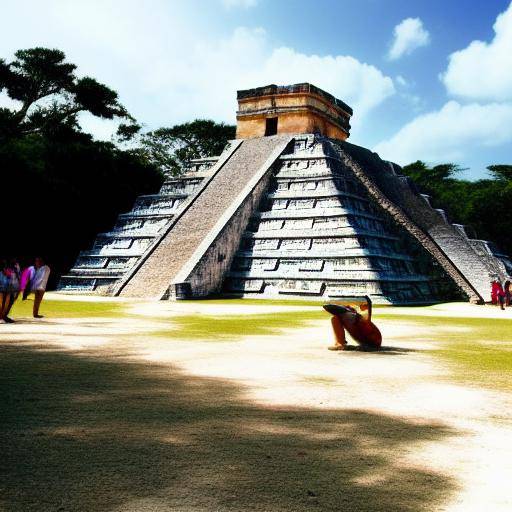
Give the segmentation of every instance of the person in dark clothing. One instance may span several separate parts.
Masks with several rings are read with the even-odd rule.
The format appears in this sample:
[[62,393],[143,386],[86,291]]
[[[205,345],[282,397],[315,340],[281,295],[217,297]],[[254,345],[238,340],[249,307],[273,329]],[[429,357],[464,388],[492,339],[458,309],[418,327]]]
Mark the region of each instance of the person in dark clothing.
[[505,306],[508,307],[511,305],[512,295],[512,284],[510,280],[506,280],[504,285],[505,299]]
[[20,267],[18,263],[14,258],[3,268],[3,282],[2,286],[3,290],[3,299],[2,310],[0,317],[5,323],[13,323],[14,321],[9,316],[10,311],[19,294],[20,286]]

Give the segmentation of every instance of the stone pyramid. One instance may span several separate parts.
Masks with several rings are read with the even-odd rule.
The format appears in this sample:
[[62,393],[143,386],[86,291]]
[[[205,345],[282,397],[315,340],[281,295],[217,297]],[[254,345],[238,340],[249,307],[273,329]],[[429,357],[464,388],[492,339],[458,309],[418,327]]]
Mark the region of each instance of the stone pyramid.
[[352,111],[346,104],[308,83],[283,87],[271,86],[239,92],[237,139],[230,142],[220,157],[193,161],[179,178],[168,178],[157,195],[139,197],[131,213],[121,214],[113,231],[99,235],[91,251],[82,252],[72,270],[62,278],[59,289],[155,299],[204,297],[220,293],[259,297],[294,296],[325,299],[349,295],[368,295],[377,303],[425,303],[462,297],[477,303],[487,299],[490,279],[497,276],[503,279],[512,272],[512,263],[489,242],[470,238],[463,226],[450,223],[443,211],[431,208],[428,197],[419,194],[397,165],[382,161],[375,153],[347,142]]

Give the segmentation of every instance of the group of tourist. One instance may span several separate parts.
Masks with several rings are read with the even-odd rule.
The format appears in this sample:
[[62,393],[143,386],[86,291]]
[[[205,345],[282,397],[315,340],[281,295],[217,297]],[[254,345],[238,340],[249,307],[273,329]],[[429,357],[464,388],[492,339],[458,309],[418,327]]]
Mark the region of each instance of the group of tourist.
[[34,293],[33,314],[34,318],[43,318],[39,313],[39,309],[45,292],[50,273],[50,269],[41,257],[36,257],[33,264],[22,269],[19,263],[16,259],[6,260],[0,260],[0,322],[13,323],[14,321],[9,315],[13,305],[21,293],[23,301],[27,299],[30,293]]
[[501,282],[497,279],[494,279],[491,283],[491,300],[492,304],[497,305],[503,310],[507,307],[512,306],[512,284],[510,280],[506,280],[502,286]]

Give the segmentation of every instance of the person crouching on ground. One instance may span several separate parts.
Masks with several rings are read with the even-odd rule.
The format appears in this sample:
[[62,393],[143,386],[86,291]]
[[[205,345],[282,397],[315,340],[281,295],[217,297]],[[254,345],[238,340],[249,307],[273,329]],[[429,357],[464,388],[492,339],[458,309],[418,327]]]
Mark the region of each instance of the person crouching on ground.
[[336,351],[345,350],[347,345],[345,330],[349,332],[352,338],[360,345],[363,350],[379,350],[382,342],[382,336],[378,328],[371,321],[371,309],[370,309],[367,320],[352,307],[347,305],[333,304],[325,304],[322,308],[332,315],[331,321],[335,339],[335,344],[327,349]]
[[34,277],[32,281],[32,290],[35,295],[33,309],[33,314],[34,318],[43,318],[43,316],[39,314],[39,309],[44,296],[48,280],[50,273],[50,268],[46,265],[42,257],[37,257],[34,264],[35,272]]

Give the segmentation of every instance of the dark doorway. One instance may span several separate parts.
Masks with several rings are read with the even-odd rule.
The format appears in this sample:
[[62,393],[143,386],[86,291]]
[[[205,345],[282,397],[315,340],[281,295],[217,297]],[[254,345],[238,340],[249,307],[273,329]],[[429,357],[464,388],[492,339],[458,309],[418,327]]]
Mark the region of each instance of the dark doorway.
[[278,117],[273,117],[275,118],[267,118],[266,121],[265,136],[269,136],[276,135],[277,133]]

